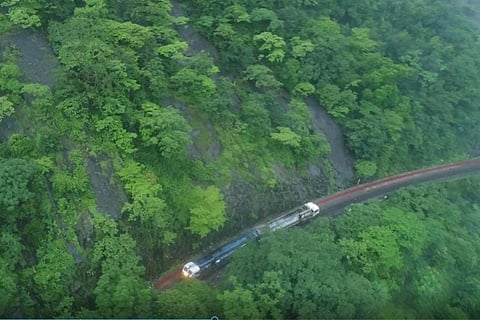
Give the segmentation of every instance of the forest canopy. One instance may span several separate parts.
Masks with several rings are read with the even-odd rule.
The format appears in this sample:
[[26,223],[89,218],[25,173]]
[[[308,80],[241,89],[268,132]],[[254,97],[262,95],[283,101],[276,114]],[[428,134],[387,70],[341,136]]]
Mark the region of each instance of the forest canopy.
[[[351,206],[339,218],[320,218],[310,226],[267,236],[239,251],[215,286],[201,281],[182,282],[170,291],[158,292],[150,288],[153,279],[246,227],[286,209],[287,197],[298,197],[281,183],[320,170],[326,179],[312,182],[314,190],[332,191],[342,186],[330,160],[336,145],[315,127],[311,109],[321,108],[341,127],[356,178],[365,181],[438,163],[478,156],[480,136],[480,75],[479,4],[473,1],[269,0],[186,0],[181,2],[161,0],[0,0],[0,317],[158,318],[198,317],[255,318],[480,318],[480,275],[477,267],[480,254],[478,202],[479,179],[473,178],[400,191],[387,200]],[[265,195],[283,192],[284,202],[259,207]],[[257,199],[241,197],[249,185]],[[248,207],[250,214],[233,214],[241,205]],[[42,50],[32,50],[43,40],[46,44]]]

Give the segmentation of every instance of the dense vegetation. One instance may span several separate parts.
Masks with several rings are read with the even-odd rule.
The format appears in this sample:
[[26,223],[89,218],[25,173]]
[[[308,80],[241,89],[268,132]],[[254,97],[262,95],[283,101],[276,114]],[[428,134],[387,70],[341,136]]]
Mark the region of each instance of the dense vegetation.
[[[412,188],[398,192],[387,200],[368,204],[350,206],[344,215],[337,218],[321,218],[305,228],[296,228],[262,238],[258,244],[253,243],[239,251],[227,268],[228,281],[213,295],[210,288],[202,288],[200,283],[183,283],[174,289],[160,294],[162,301],[172,301],[173,297],[194,297],[178,306],[164,305],[163,313],[166,317],[217,314],[233,319],[298,318],[302,319],[335,318],[385,318],[389,319],[410,318],[478,318],[480,314],[480,271],[478,267],[480,250],[478,230],[480,226],[477,190],[480,186],[480,179],[476,178],[419,188]],[[208,294],[207,304],[201,305],[204,297],[196,292]]]
[[[477,152],[480,139],[479,40],[468,10],[452,2],[431,0],[394,1],[346,0],[235,1],[191,0],[182,2],[190,20],[171,16],[171,3],[163,0],[1,0],[0,31],[5,37],[21,28],[47,34],[59,62],[54,88],[25,81],[17,62],[21,54],[14,48],[5,48],[0,61],[0,126],[13,119],[18,127],[0,145],[0,317],[208,317],[215,314],[232,318],[403,317],[479,317],[480,279],[475,258],[479,255],[477,191],[480,185],[477,179],[400,192],[387,202],[351,207],[346,215],[334,220],[321,219],[310,227],[264,238],[260,244],[241,251],[226,272],[230,279],[217,289],[200,282],[183,282],[175,289],[160,293],[153,292],[146,281],[179,261],[175,253],[189,254],[216,230],[235,230],[236,217],[227,217],[222,188],[238,175],[268,191],[277,185],[274,166],[301,169],[325,157],[331,149],[323,135],[313,132],[305,97],[317,99],[342,127],[359,177],[383,176],[443,160],[464,158]],[[94,162],[127,197],[118,214],[101,211],[88,169]],[[217,61],[205,53],[193,54],[175,31],[185,23],[195,27],[218,51]],[[217,155],[208,150],[212,143],[222,147]]]

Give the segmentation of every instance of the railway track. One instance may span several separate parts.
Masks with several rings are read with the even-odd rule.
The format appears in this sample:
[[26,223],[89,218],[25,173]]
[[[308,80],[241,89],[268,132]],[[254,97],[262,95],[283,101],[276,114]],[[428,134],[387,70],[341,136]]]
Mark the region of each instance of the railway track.
[[[400,188],[415,184],[434,181],[442,179],[448,179],[462,175],[466,175],[470,173],[475,173],[480,171],[480,158],[473,159],[422,169],[408,172],[367,183],[359,185],[320,199],[313,202],[320,207],[320,216],[330,216],[340,213],[342,209],[351,204],[356,203],[363,202],[370,199],[385,195]],[[154,287],[158,290],[162,290],[171,286],[181,278],[181,267],[169,273],[158,280],[154,283]]]
[[336,214],[349,204],[361,202],[387,194],[400,188],[419,183],[426,182],[430,182],[442,179],[447,179],[461,175],[480,171],[480,158],[473,159],[422,169],[408,172],[353,187],[318,200],[314,201],[319,207],[322,215],[332,215]]

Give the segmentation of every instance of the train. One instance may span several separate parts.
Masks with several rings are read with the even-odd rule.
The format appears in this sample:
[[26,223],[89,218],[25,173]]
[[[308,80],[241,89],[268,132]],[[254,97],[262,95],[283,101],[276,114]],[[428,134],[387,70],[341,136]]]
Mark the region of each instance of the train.
[[219,248],[201,258],[187,263],[183,267],[178,269],[156,282],[155,288],[159,289],[164,288],[175,279],[179,279],[182,275],[186,277],[193,278],[201,276],[209,268],[227,260],[229,256],[239,248],[243,247],[252,239],[258,239],[265,232],[274,231],[291,227],[303,221],[306,221],[320,213],[320,207],[322,216],[328,215],[329,216],[340,213],[345,206],[353,203],[357,203],[392,192],[402,187],[417,183],[432,181],[474,172],[480,172],[480,157],[472,159],[413,171],[405,173],[360,185],[341,191],[319,200],[314,203],[310,202],[289,212],[274,220],[264,225],[258,226],[240,235]]
[[303,205],[294,209],[265,225],[261,225],[253,228],[241,234],[215,250],[193,261],[188,262],[183,266],[182,271],[183,276],[187,278],[197,278],[214,266],[216,266],[226,262],[229,257],[237,250],[245,246],[251,240],[258,240],[262,234],[273,232],[283,229],[286,229],[317,216],[320,212],[319,206],[312,202],[308,202]]

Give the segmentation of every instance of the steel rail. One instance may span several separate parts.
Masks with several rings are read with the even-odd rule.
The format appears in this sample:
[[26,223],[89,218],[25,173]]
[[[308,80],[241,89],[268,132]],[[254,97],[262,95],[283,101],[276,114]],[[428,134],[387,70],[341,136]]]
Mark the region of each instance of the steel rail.
[[[453,177],[464,174],[480,171],[480,157],[472,159],[428,168],[411,171],[353,187],[314,201],[320,208],[320,215],[323,216],[336,214],[349,204],[361,202],[384,195],[403,187],[418,183],[427,182]],[[178,269],[171,272],[154,283],[154,287],[158,290],[165,289],[180,279],[181,269]]]

